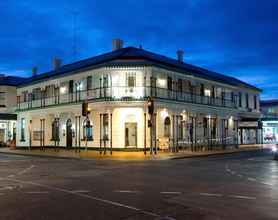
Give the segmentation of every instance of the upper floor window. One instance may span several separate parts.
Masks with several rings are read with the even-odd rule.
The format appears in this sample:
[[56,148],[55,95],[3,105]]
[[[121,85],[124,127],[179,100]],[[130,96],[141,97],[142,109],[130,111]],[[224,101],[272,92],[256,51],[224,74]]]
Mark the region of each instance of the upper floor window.
[[242,94],[243,93],[239,92],[239,107],[242,107]]
[[74,82],[75,81],[71,80],[69,82],[69,93],[73,93],[74,89]]
[[257,96],[255,94],[253,98],[254,98],[254,109],[257,109]]
[[28,100],[28,91],[24,91],[22,92],[23,102],[27,102]]
[[36,100],[41,99],[41,89],[39,88],[35,88],[35,90],[34,88],[32,92],[33,96],[33,100]]
[[182,79],[178,79],[177,86],[178,92],[182,92]]
[[0,92],[0,107],[6,106],[5,105],[6,97],[6,93],[4,92]]
[[209,89],[205,89],[204,91],[204,95],[210,97],[211,95],[211,90]]
[[92,90],[92,76],[87,76],[87,90]]
[[201,84],[200,91],[201,96],[204,96],[205,95],[205,91],[204,84]]
[[168,90],[172,90],[172,79],[173,78],[169,77],[167,79],[167,88]]
[[249,108],[249,96],[247,92],[246,95],[246,108]]
[[136,85],[136,74],[134,73],[128,73],[126,78],[127,82],[126,83],[128,87],[135,87]]

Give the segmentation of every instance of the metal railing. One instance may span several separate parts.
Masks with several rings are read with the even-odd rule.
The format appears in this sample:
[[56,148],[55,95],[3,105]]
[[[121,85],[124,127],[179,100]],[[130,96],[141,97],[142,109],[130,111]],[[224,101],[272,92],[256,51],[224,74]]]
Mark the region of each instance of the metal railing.
[[40,99],[33,99],[26,102],[17,102],[17,111],[24,110],[35,108],[39,108],[64,104],[79,103],[79,102],[88,101],[92,102],[97,100],[122,101],[120,100],[129,101],[144,100],[148,97],[152,97],[156,99],[162,99],[190,103],[208,105],[222,107],[235,108],[237,107],[235,102],[231,100],[227,99],[205,96],[203,96],[191,93],[175,91],[162,88],[146,87],[111,87],[107,88],[97,88],[89,90],[76,91],[72,93],[60,94],[56,96],[47,97],[42,94]]

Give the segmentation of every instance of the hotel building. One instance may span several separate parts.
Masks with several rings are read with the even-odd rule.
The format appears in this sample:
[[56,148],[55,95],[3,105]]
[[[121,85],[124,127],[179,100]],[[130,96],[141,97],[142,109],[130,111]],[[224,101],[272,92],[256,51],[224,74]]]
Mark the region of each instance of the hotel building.
[[[260,142],[259,127],[249,128],[244,122],[257,121],[260,117],[260,109],[259,102],[261,90],[237,79],[185,63],[183,59],[183,51],[177,50],[177,59],[169,58],[140,48],[130,47],[123,48],[123,41],[115,39],[113,43],[113,51],[71,64],[61,65],[60,59],[55,59],[53,71],[34,75],[19,86],[17,90],[17,147],[52,147],[104,149],[111,150],[121,149],[134,150],[154,149],[175,151],[179,149],[188,148],[193,150],[204,149],[209,150],[218,147],[223,148],[240,144]],[[148,106],[152,101],[154,105],[154,110],[152,115]],[[86,109],[87,115],[82,113],[82,105]]]

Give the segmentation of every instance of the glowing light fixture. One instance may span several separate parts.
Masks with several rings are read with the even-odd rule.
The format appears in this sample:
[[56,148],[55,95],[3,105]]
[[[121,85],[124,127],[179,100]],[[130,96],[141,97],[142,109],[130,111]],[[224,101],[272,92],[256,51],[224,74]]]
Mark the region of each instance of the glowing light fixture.
[[66,92],[66,87],[64,86],[65,87],[60,87],[60,92],[61,94],[65,94]]
[[160,113],[161,117],[164,119],[169,116],[167,109],[163,109]]
[[167,83],[166,79],[158,78],[157,81],[158,86],[164,88],[166,88]]

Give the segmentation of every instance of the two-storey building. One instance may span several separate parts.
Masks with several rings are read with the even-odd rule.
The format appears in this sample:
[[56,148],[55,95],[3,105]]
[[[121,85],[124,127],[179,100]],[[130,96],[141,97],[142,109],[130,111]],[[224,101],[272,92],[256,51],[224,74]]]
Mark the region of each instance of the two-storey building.
[[278,100],[276,99],[272,100],[262,100],[260,103],[261,111],[262,115],[263,133],[263,139],[264,143],[277,143],[278,139]]
[[[147,51],[141,48],[130,47],[122,48],[123,41],[119,40],[113,40],[113,51],[108,53],[67,65],[60,65],[60,61],[55,59],[55,70],[31,77],[17,88],[17,107],[18,117],[17,138],[17,146],[43,146],[78,147],[118,149],[150,149],[150,146],[164,150],[186,147],[193,149],[211,149],[216,146],[220,147],[244,143],[250,140],[246,136],[254,136],[243,127],[239,130],[239,124],[246,120],[258,120],[260,115],[259,106],[260,89],[229,76],[225,76],[202,68],[187,64],[183,60],[183,53],[180,49],[177,53],[177,59],[173,59]],[[87,116],[82,116],[82,103],[88,103],[88,108],[90,112]],[[149,115],[148,106],[148,98],[154,101],[154,113]]]
[[8,141],[15,140],[16,136],[16,124],[17,118],[15,113],[17,102],[16,98],[17,96],[16,88],[18,84],[22,83],[24,80],[24,78],[12,76],[6,76],[2,74],[1,76],[0,74],[0,145],[6,144]]

